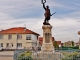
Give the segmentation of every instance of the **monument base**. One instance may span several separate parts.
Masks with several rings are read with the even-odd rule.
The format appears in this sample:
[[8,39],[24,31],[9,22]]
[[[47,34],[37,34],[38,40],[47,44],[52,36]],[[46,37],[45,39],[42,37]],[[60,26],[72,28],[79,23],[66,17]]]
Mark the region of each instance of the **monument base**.
[[50,51],[54,50],[54,48],[52,40],[52,30],[51,32],[52,26],[50,25],[44,25],[42,26],[43,32],[43,43],[41,49],[43,51]]
[[33,59],[36,60],[61,60],[61,58],[62,56],[60,52],[47,51],[39,51],[39,52],[33,55]]
[[54,51],[54,46],[51,44],[43,44],[41,48],[42,51]]

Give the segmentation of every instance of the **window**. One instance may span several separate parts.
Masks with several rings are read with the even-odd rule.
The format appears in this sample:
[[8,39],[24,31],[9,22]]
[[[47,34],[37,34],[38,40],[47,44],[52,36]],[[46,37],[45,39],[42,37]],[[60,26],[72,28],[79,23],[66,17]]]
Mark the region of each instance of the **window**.
[[22,47],[22,43],[17,43],[17,47]]
[[0,43],[0,47],[3,47],[3,43]]
[[26,40],[31,40],[31,34],[27,34],[26,36]]
[[13,43],[11,43],[11,47],[13,47]]
[[18,34],[17,37],[17,39],[22,39],[22,35],[20,34]]
[[0,35],[0,39],[3,39],[3,35]]
[[12,39],[12,35],[8,35],[8,39]]
[[7,42],[6,47],[9,47],[9,43],[8,44]]

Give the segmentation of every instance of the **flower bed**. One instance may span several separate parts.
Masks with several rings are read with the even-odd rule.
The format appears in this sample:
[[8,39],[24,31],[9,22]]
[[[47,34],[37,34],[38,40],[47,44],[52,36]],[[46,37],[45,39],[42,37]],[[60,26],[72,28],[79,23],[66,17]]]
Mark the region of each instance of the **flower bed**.
[[18,55],[17,60],[32,60],[32,52],[30,51],[26,51]]
[[80,52],[62,52],[63,56],[64,57],[60,60],[80,60]]

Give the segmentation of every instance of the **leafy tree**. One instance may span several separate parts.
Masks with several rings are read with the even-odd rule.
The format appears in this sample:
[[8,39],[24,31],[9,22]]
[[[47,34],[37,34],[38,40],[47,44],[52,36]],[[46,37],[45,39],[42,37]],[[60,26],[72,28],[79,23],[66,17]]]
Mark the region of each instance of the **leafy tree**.
[[55,42],[54,40],[53,44],[54,48],[59,48],[59,46],[56,40]]
[[72,41],[72,46],[74,46],[74,41]]

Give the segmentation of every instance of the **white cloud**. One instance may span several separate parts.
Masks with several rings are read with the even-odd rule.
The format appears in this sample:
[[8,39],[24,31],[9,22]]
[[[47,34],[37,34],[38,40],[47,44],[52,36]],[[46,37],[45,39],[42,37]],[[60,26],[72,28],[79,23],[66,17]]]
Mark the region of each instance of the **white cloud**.
[[52,18],[50,22],[53,26],[60,27],[67,27],[68,28],[73,26],[77,24],[77,21],[75,19],[71,18],[59,18],[61,19],[57,18],[55,19],[54,17],[53,20]]
[[[36,18],[38,17],[34,18],[23,18],[19,17],[17,20],[14,16],[11,15],[14,14],[16,16],[21,15],[19,14],[20,12],[22,16],[23,12],[25,16],[26,13],[28,15],[34,12],[34,9],[44,9],[42,7],[41,0],[0,0],[0,30],[3,29],[5,29],[13,27],[21,27],[21,26],[23,27],[25,23],[27,28],[32,30],[42,35],[43,34],[42,31],[43,33],[42,27],[44,19],[44,16],[41,18]],[[74,11],[76,12],[72,12],[68,14],[64,14],[63,16],[63,12],[60,16],[62,17],[58,18],[52,17],[50,21],[51,25],[53,26],[52,33],[56,40],[59,40],[64,41],[69,40],[66,38],[70,38],[70,40],[74,40],[78,41],[79,36],[78,36],[77,32],[80,30],[79,25],[80,27],[80,23],[76,21],[80,21],[80,16],[79,18],[80,12],[78,11]],[[66,8],[64,10],[68,8],[72,8],[70,7],[65,5],[64,7],[64,4],[58,3],[54,1],[50,0],[50,1],[48,0],[46,3],[46,5],[49,5],[52,9],[52,7],[56,7],[56,6],[60,8],[60,7],[64,8],[62,7]],[[44,14],[43,11],[45,10],[41,11],[43,14]],[[39,11],[40,14],[40,10]],[[37,15],[36,13],[35,15]]]
[[[52,18],[50,21],[51,25],[53,26],[52,33],[56,40],[61,40],[62,42],[68,40],[66,39],[70,37],[72,41],[72,38],[74,41],[74,39],[78,39],[77,31],[80,29],[79,27],[80,25],[79,23],[74,20],[76,19],[70,18],[60,18],[62,19],[58,18],[60,19],[56,18]],[[24,24],[26,24],[26,28],[30,29],[38,33],[42,36],[43,33],[41,32],[43,32],[42,27],[44,19],[45,18],[33,18],[35,19],[32,18],[28,19],[30,18],[20,19],[13,19],[9,17],[6,15],[4,15],[8,18],[4,18],[4,20],[0,22],[1,25],[0,29],[5,29],[13,27],[21,27],[22,26],[23,28]],[[76,31],[75,29],[76,27]],[[79,40],[75,40],[77,41]],[[2,16],[2,18],[3,18],[3,17]],[[10,18],[10,19],[9,20],[9,18]],[[72,29],[74,30],[71,30]],[[72,32],[71,33],[71,31],[72,31]]]
[[7,14],[0,12],[0,21],[4,20],[5,19],[12,19],[12,17]]

